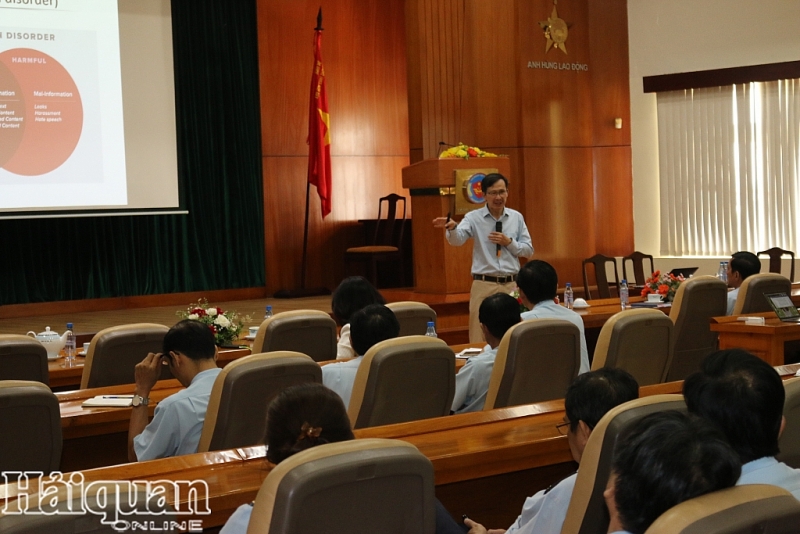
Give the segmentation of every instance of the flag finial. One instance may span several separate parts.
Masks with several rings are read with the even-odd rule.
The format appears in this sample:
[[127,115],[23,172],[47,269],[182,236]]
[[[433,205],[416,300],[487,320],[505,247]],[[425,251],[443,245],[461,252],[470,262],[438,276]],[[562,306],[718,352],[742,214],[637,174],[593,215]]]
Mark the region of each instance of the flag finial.
[[317,25],[315,29],[317,31],[321,31],[323,30],[322,23],[322,10],[321,6],[320,6],[317,17]]

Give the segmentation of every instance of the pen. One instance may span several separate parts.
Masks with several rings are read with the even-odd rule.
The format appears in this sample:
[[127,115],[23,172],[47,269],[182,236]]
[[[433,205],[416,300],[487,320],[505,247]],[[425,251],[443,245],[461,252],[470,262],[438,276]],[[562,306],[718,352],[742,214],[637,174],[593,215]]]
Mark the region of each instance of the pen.
[[447,215],[445,225],[446,230],[448,225],[451,219],[451,212],[448,212]]
[[102,398],[105,399],[132,399],[134,395],[123,395],[119,396],[109,395],[103,395]]

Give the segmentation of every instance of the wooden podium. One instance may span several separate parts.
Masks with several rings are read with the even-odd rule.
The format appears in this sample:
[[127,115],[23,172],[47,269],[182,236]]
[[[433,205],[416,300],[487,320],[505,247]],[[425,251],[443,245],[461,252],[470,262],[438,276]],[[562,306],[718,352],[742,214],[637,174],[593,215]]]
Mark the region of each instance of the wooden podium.
[[462,216],[455,216],[455,195],[464,193],[455,190],[455,170],[462,170],[494,168],[510,180],[510,160],[506,157],[491,158],[469,158],[430,159],[402,168],[402,186],[410,190],[413,217],[412,226],[415,281],[415,290],[419,292],[445,294],[469,292],[471,286],[472,240],[459,247],[447,243],[444,230],[432,227],[433,219],[452,213],[454,220],[460,221]]

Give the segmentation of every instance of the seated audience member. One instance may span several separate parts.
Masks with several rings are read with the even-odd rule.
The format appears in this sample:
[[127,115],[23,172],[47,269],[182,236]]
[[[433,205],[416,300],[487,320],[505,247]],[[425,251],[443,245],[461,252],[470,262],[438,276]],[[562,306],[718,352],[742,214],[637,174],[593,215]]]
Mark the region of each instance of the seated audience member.
[[[197,321],[187,319],[179,322],[168,331],[164,337],[162,354],[149,353],[135,368],[135,389],[128,435],[128,459],[133,462],[196,453],[212,388],[216,378],[221,371],[216,364],[217,350],[213,333],[207,326]],[[186,388],[159,402],[155,409],[153,420],[148,425],[148,408],[150,392],[160,377],[163,364],[167,364],[174,377]]]
[[479,318],[481,330],[488,344],[489,348],[477,355],[468,359],[463,367],[456,376],[455,393],[452,408],[455,413],[463,413],[483,410],[498,346],[508,329],[520,322],[519,303],[508,294],[498,293],[485,298],[479,307]]
[[[569,387],[565,399],[565,426],[571,452],[575,461],[580,464],[583,452],[592,430],[607,412],[618,405],[638,398],[638,385],[635,379],[624,370],[612,368],[603,368],[577,376]],[[558,534],[562,528],[577,477],[575,473],[545,490],[540,491],[525,501],[521,514],[508,530],[488,530],[490,534],[554,533]],[[471,527],[470,534],[482,534],[487,532],[483,526],[468,519],[464,523]]]
[[752,275],[760,273],[761,267],[761,263],[757,256],[751,252],[741,251],[733,254],[727,268],[727,284],[729,288],[734,288],[727,294],[727,315],[732,315],[735,304],[738,297],[739,289],[745,279]]
[[354,313],[350,320],[350,334],[352,347],[358,356],[354,359],[346,362],[328,364],[322,367],[323,384],[338,394],[348,407],[356,374],[365,353],[374,345],[382,341],[398,337],[400,328],[399,323],[393,312],[384,305],[372,304]]
[[360,276],[354,276],[344,279],[333,293],[331,305],[333,315],[340,328],[339,339],[337,345],[337,359],[353,358],[357,355],[351,346],[350,337],[350,321],[353,314],[371,304],[386,304],[385,300],[379,292],[364,278]]
[[784,488],[800,500],[800,470],[794,469],[774,458],[779,452],[778,440],[786,422],[783,413],[785,390],[779,375],[770,365],[753,355],[741,349],[730,349],[709,354],[702,363],[700,371],[688,377],[684,382],[683,391],[689,411],[705,418],[718,426],[738,455],[743,465],[738,485],[751,484],[768,484]]
[[604,495],[610,516],[608,533],[622,533],[643,534],[660,515],[683,501],[733,486],[739,476],[741,465],[736,454],[714,426],[701,418],[676,411],[665,411],[651,414],[633,423],[622,432],[616,443],[611,474]]
[[[340,397],[329,389],[319,384],[308,383],[289,387],[278,394],[269,406],[267,416],[267,427],[265,441],[267,448],[266,459],[273,464],[278,464],[296,453],[322,444],[333,443],[355,439],[350,424],[346,409]],[[221,530],[219,534],[246,534],[253,508],[253,502],[241,506],[233,513]],[[456,534],[463,533],[441,504],[436,500],[436,534]],[[326,531],[321,527],[320,532]]]
[[580,332],[580,343],[581,361],[579,373],[584,373],[590,370],[583,320],[577,313],[555,302],[557,292],[558,280],[556,270],[548,263],[541,260],[532,260],[525,264],[519,272],[517,283],[523,303],[530,310],[521,314],[522,320],[535,318],[558,319],[566,320],[576,325]]

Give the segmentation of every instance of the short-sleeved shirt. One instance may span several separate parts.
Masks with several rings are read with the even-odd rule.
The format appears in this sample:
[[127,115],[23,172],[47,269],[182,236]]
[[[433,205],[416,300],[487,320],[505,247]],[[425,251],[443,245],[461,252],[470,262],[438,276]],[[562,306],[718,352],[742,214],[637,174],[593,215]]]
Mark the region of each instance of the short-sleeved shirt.
[[574,473],[550,488],[541,491],[526,499],[521,514],[514,523],[506,532],[506,534],[530,534],[535,532],[550,533],[557,533],[561,532],[576,481],[577,473]]
[[740,288],[735,288],[727,293],[727,310],[726,315],[732,315],[738,296]]
[[253,503],[248,503],[238,507],[233,513],[220,531],[220,534],[245,534],[249,524],[253,509]]
[[[455,229],[446,231],[446,239],[452,245],[459,246],[463,244],[470,238],[474,238],[473,249],[472,274],[478,274],[499,276],[517,274],[520,268],[519,257],[531,257],[534,251],[531,238],[522,215],[518,212],[506,207],[499,219],[495,219],[491,214],[488,208],[485,206],[467,213]],[[488,235],[496,230],[497,221],[502,223],[502,233],[513,240],[508,246],[501,246],[500,258],[497,255],[497,245],[488,241]]]
[[761,484],[773,485],[780,487],[792,493],[796,499],[800,500],[800,470],[791,467],[779,461],[774,457],[764,457],[747,463],[742,466],[741,476],[736,485]]
[[364,356],[359,356],[351,360],[339,363],[334,363],[326,365],[321,368],[322,372],[323,385],[334,391],[342,398],[345,408],[348,408],[353,388],[355,378],[360,364]]
[[590,370],[587,347],[585,337],[583,320],[580,315],[569,309],[556,303],[552,299],[535,304],[532,310],[521,313],[522,320],[537,318],[556,319],[566,320],[576,325],[580,332],[580,362],[579,375]]
[[350,324],[348,323],[341,327],[339,337],[337,344],[337,359],[343,359],[356,357],[357,355],[351,344],[350,329]]
[[156,407],[153,420],[147,425],[143,432],[134,438],[133,445],[138,461],[142,461],[196,453],[198,446],[213,384],[221,369],[216,368],[203,371],[197,374],[188,387],[161,401]]
[[455,413],[463,413],[479,411],[483,410],[496,355],[497,349],[487,348],[481,353],[468,359],[465,364],[456,375],[455,392],[452,408]]

